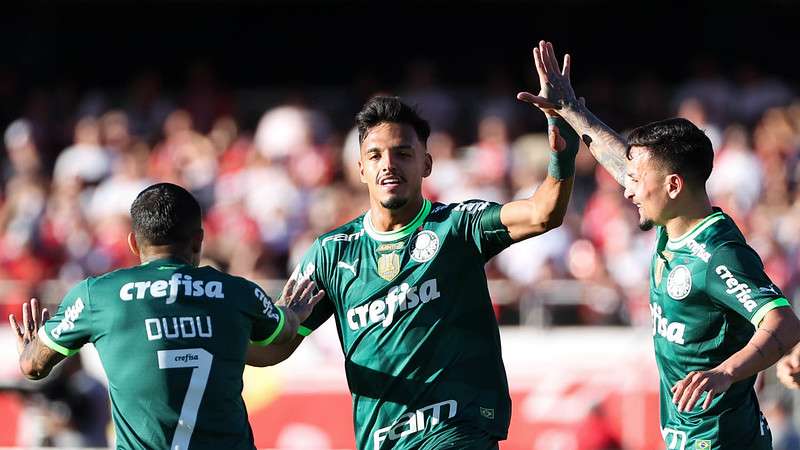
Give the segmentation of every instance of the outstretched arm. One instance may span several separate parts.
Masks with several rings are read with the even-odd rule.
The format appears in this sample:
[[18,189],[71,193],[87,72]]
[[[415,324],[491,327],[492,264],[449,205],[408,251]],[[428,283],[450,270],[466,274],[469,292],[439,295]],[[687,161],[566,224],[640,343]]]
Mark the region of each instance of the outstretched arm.
[[48,309],[39,309],[40,305],[37,299],[31,299],[30,304],[23,303],[22,324],[18,323],[14,314],[9,314],[9,322],[17,338],[17,348],[19,355],[20,370],[27,378],[36,380],[44,378],[49,374],[53,367],[66,357],[44,345],[39,339],[38,334],[49,317]]
[[[614,178],[619,184],[624,185],[627,159],[626,155],[628,144],[625,139],[591,113],[582,101],[577,100],[570,81],[571,57],[567,53],[564,58],[564,67],[561,72],[552,44],[541,40],[539,46],[533,50],[535,63],[540,76],[540,81],[544,81],[539,96],[523,91],[517,95],[518,99],[534,105],[544,110],[555,110],[578,134],[588,147],[590,151],[597,160]],[[543,79],[542,74],[547,75]]]
[[253,345],[249,346],[246,356],[247,365],[262,367],[276,364],[288,358],[293,353],[303,340],[302,336],[298,335],[298,326],[308,318],[315,306],[325,295],[325,290],[320,290],[315,293],[316,285],[312,280],[305,278],[298,283],[293,277],[287,283],[284,288],[280,299],[274,304],[281,309],[286,319],[286,324],[277,339],[271,344],[264,347]]
[[[511,238],[516,242],[545,232],[561,225],[566,212],[573,185],[575,158],[580,145],[577,133],[553,109],[543,109],[548,121],[548,134],[551,152],[547,176],[531,197],[505,204],[501,211],[501,221],[508,228]],[[541,67],[537,59],[537,69],[541,88],[540,95],[547,95],[548,78],[555,75]],[[564,70],[556,74],[569,80],[569,66],[565,65]]]

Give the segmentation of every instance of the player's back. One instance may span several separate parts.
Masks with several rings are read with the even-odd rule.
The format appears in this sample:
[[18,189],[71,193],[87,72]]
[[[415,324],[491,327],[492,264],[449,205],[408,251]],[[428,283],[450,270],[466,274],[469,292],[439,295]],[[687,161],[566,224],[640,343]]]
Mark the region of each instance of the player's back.
[[[64,321],[78,322],[77,317],[88,312],[89,323],[84,322],[79,326],[92,328],[85,338],[95,344],[108,377],[118,448],[187,449],[253,449],[253,440],[241,394],[245,352],[250,339],[274,339],[283,323],[283,317],[256,285],[244,279],[228,275],[209,267],[196,267],[173,260],[163,259],[132,268],[120,270],[82,282],[66,297],[64,305],[73,297],[79,299],[60,314]],[[258,320],[271,319],[274,325],[263,327]],[[61,338],[57,328],[47,331],[54,338]],[[254,324],[262,330],[253,334]],[[67,323],[63,331],[72,331]]]

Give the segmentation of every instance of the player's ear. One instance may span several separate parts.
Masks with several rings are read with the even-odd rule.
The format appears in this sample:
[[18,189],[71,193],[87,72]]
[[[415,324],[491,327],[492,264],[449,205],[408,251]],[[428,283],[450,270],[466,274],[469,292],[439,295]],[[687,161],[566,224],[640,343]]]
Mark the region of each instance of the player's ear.
[[361,159],[360,157],[357,163],[358,165],[359,177],[360,181],[365,184],[367,183],[366,178],[364,172],[364,166]]
[[202,244],[204,237],[204,232],[201,228],[193,237],[191,241],[191,248],[192,252],[199,255],[202,250]]
[[134,233],[133,232],[129,232],[127,240],[130,251],[137,257],[140,257],[140,249]]
[[685,181],[683,177],[678,174],[669,174],[666,178],[666,187],[667,193],[671,199],[675,200],[685,187]]
[[423,174],[423,178],[427,177],[431,174],[432,168],[432,156],[426,150],[424,158],[425,157]]

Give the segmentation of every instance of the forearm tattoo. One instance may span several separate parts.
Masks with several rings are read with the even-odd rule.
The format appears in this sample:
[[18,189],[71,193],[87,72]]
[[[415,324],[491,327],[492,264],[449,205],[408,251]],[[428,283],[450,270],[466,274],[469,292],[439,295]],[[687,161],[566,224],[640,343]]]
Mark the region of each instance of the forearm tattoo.
[[571,112],[563,111],[562,115],[574,128],[580,132],[582,138],[595,158],[614,178],[619,184],[624,186],[627,162],[626,156],[628,145],[627,141],[585,108],[576,109]]
[[747,344],[753,346],[761,357],[763,359],[767,358],[766,357],[766,356],[758,345],[752,342],[750,342]]

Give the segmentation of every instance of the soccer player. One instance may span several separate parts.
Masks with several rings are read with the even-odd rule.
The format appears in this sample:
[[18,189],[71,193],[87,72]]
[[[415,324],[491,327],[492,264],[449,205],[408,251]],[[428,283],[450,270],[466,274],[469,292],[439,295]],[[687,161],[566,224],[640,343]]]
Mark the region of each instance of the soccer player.
[[117,449],[255,449],[241,393],[246,350],[249,344],[266,345],[286,342],[296,335],[298,324],[307,318],[324,291],[312,296],[313,283],[287,283],[279,307],[253,282],[226,274],[208,266],[198,267],[203,235],[200,206],[191,194],[179,186],[162,182],[151,186],[139,193],[131,208],[133,232],[128,237],[131,250],[141,259],[141,265],[81,281],[66,294],[56,315],[48,320],[46,309],[40,312],[37,299],[23,306],[21,326],[12,313],[9,318],[17,335],[21,371],[30,379],[44,378],[58,362],[76,353],[88,341],[95,345],[108,377],[113,419],[116,427]]
[[[662,434],[668,449],[771,449],[771,435],[760,410],[753,387],[757,373],[769,367],[800,340],[800,325],[787,300],[765,273],[762,262],[729,216],[711,204],[704,185],[712,170],[713,153],[710,141],[703,132],[686,119],[670,119],[645,125],[632,131],[627,141],[595,117],[575,96],[568,77],[563,77],[551,43],[541,42],[533,54],[543,88],[539,96],[522,92],[517,97],[546,110],[555,109],[583,138],[596,158],[625,189],[624,194],[638,209],[641,230],[656,228],[657,239],[650,271],[650,301],[655,351],[660,377]],[[568,73],[571,61],[568,54],[564,60],[564,72]]]
[[432,171],[432,159],[425,146],[430,132],[429,124],[397,97],[375,97],[367,102],[357,117],[360,146],[359,174],[369,190],[370,208],[365,214],[317,239],[293,273],[294,280],[311,279],[327,293],[300,328],[299,336],[290,343],[252,352],[247,362],[259,365],[275,364],[288,357],[308,334],[334,315],[345,359],[345,369],[352,396],[358,449],[493,449],[507,435],[511,406],[501,354],[499,332],[489,296],[484,264],[510,244],[545,232],[561,224],[571,191],[578,138],[563,121],[551,116],[550,139],[553,147],[548,176],[530,198],[501,205],[477,199],[456,204],[433,203],[421,195],[422,180]]

